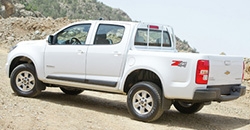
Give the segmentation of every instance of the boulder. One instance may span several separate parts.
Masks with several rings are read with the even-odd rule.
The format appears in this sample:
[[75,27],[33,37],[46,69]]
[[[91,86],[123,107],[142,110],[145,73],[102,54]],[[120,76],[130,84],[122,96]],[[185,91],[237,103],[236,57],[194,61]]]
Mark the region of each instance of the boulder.
[[26,17],[30,17],[31,16],[35,17],[35,15],[32,11],[28,11],[24,9],[21,9],[19,12],[20,16]]
[[20,10],[25,8],[25,6],[23,4],[17,3],[15,5],[16,10]]

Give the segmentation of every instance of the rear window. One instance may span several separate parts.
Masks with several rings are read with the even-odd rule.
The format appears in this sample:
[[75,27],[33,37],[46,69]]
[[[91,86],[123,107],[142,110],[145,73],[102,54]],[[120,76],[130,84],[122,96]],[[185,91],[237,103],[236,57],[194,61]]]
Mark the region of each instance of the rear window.
[[135,37],[135,43],[133,43],[137,46],[141,46],[158,47],[171,47],[171,43],[170,39],[169,34],[167,31],[157,30],[149,30],[149,31],[146,29],[138,29]]

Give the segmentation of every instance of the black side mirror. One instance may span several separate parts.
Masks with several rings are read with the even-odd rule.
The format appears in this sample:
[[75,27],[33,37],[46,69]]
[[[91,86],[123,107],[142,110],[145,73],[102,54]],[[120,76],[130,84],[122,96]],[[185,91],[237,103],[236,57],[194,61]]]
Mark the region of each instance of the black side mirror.
[[54,37],[53,35],[49,35],[48,39],[48,43],[53,45],[55,43],[53,42],[54,40],[53,41]]

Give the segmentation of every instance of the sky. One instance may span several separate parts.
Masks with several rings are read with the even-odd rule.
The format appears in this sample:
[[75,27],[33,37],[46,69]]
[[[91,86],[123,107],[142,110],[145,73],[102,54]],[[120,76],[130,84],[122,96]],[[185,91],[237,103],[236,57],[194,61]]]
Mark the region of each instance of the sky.
[[189,45],[193,48],[196,48],[199,53],[210,54],[219,54],[222,52],[226,53],[226,55],[239,55],[245,57],[250,57],[250,0],[97,0],[103,3],[114,8],[118,8],[122,10],[128,14],[133,21],[140,21],[145,22],[158,23],[172,26],[175,31],[175,35],[179,37],[182,40],[188,41]]

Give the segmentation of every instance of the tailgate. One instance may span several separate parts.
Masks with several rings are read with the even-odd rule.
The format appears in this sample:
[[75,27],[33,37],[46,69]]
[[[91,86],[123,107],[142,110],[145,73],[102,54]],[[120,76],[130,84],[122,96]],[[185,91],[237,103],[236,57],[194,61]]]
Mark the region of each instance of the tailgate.
[[222,85],[237,84],[241,84],[242,80],[243,66],[243,58],[239,57],[225,56],[209,56],[210,69],[209,74],[209,78],[208,85]]

